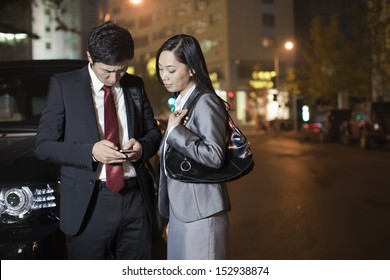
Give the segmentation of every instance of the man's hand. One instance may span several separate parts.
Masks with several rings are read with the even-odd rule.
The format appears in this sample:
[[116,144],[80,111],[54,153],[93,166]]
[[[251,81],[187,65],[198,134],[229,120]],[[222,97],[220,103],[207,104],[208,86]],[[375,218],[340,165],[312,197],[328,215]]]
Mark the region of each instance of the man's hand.
[[127,160],[127,156],[124,154],[119,152],[119,148],[113,143],[107,140],[103,140],[94,144],[92,151],[92,156],[98,161],[106,164],[121,163],[125,162]]
[[132,162],[134,162],[138,160],[142,157],[142,146],[136,139],[132,138],[121,148],[125,150],[125,149],[132,150],[130,153],[124,153],[124,154],[127,158],[129,160]]

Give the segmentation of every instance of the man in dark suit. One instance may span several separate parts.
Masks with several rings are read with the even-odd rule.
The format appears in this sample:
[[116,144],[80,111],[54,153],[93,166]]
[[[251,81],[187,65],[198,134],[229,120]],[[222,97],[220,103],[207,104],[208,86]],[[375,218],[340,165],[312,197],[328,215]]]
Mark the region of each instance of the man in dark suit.
[[[141,78],[127,73],[128,65],[134,54],[134,44],[131,34],[127,29],[112,22],[108,22],[92,30],[89,38],[87,55],[89,64],[80,70],[55,75],[51,78],[47,102],[43,110],[36,139],[35,153],[39,159],[61,164],[61,186],[60,227],[66,236],[68,259],[150,259],[152,234],[151,225],[151,185],[144,163],[157,152],[161,138],[161,134],[154,119],[154,115]],[[136,105],[132,96],[133,91],[137,92],[141,107]],[[137,111],[138,106],[142,112]]]

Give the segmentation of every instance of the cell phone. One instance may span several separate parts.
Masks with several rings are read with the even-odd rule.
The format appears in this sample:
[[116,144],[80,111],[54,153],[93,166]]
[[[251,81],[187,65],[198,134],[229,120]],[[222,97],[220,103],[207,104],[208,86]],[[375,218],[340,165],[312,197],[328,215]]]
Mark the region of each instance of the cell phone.
[[124,153],[131,153],[135,151],[131,149],[130,149],[120,149],[119,152]]

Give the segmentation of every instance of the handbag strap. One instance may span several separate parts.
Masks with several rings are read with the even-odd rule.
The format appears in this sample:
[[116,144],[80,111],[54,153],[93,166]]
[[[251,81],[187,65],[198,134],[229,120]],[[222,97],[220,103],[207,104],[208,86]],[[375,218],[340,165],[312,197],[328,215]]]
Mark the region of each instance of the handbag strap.
[[[186,104],[185,103],[184,108],[188,110],[187,113],[187,115],[192,111],[195,105],[200,97],[206,94],[213,94],[209,92],[198,92],[197,96],[192,100],[191,101],[188,105]],[[221,104],[222,107],[226,110],[228,114],[229,120],[231,120],[231,117],[226,108]]]
[[[228,126],[230,129],[230,133],[232,133],[241,138],[241,140],[247,144],[248,145],[250,145],[250,143],[247,138],[244,134],[237,126],[234,122],[231,116],[227,110],[228,109],[225,109],[227,113],[228,117]],[[191,102],[188,106],[185,106],[188,110],[187,114],[191,111],[198,100],[202,95],[207,94],[211,94],[209,93],[203,92],[199,92],[198,94]]]
[[188,109],[187,115],[190,111],[191,110],[192,110],[194,106],[200,97],[204,95],[205,94],[207,93],[204,92],[198,92],[197,96],[187,105],[186,103],[184,106],[187,110]]
[[[143,112],[141,98],[141,94],[138,88],[134,87],[129,87],[128,89],[131,95],[131,96],[136,108],[136,113],[139,121],[143,120]],[[145,164],[148,172],[149,172],[153,179],[158,184],[153,184],[153,189],[155,197],[157,197],[158,192],[158,188],[159,174],[158,176],[159,169],[153,167],[149,160],[146,160]]]

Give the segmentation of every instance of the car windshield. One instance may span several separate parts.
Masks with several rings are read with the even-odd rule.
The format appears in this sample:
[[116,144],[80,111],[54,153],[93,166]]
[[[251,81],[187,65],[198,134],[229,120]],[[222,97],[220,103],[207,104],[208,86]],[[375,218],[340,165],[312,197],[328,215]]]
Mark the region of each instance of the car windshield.
[[56,61],[52,62],[38,61],[30,61],[28,62],[9,62],[5,65],[0,65],[0,123],[2,127],[7,126],[20,126],[24,125],[33,126],[37,126],[41,112],[45,103],[49,85],[49,80],[52,74],[78,69],[85,65],[85,62],[75,61]]
[[13,77],[8,74],[0,77],[0,88],[1,92],[0,99],[0,122],[35,122],[38,117],[45,101],[45,96],[47,92],[48,82],[46,77],[38,77],[29,73],[14,73]]

